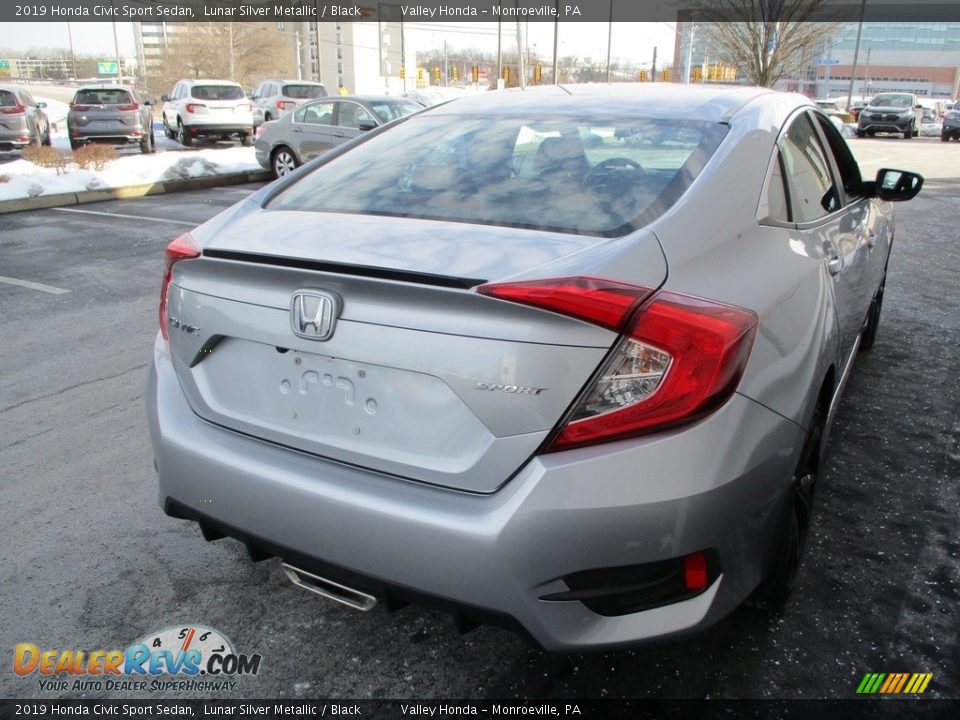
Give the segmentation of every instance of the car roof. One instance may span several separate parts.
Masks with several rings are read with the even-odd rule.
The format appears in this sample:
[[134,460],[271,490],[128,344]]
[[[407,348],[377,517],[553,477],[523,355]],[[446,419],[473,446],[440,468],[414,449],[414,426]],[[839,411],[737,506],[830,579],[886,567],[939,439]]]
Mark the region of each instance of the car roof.
[[239,83],[230,80],[216,79],[184,79],[178,82],[183,82],[190,85],[195,85],[199,84],[206,85],[225,85],[241,87]]
[[115,89],[129,91],[133,91],[135,87],[127,85],[117,85],[109,84],[99,85],[94,84],[90,85],[83,85],[76,88],[77,92],[88,90],[104,90]]
[[721,122],[751,102],[766,95],[780,99],[793,97],[795,106],[810,105],[810,100],[802,96],[776,92],[766,88],[747,86],[690,85],[662,82],[655,83],[592,84],[548,86],[471,94],[429,110],[429,115],[470,113],[477,110],[490,115],[513,115],[532,110],[541,113],[545,111],[554,114],[583,114],[586,103],[592,102],[598,115],[620,115],[641,113],[644,119],[686,119]]

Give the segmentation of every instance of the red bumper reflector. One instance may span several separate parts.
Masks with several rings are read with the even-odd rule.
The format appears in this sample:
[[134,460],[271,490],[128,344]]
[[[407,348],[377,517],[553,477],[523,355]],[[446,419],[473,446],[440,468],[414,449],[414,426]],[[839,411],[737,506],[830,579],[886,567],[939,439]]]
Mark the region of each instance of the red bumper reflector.
[[705,552],[697,552],[684,557],[684,581],[686,590],[703,590],[707,588],[708,584],[708,571],[707,558]]

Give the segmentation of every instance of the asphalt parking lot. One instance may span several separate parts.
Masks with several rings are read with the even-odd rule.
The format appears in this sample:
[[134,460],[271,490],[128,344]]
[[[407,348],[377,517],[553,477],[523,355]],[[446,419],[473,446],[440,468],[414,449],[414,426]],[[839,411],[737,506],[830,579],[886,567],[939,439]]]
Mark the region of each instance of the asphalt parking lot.
[[172,238],[239,200],[255,188],[243,186],[0,216],[0,577],[0,651],[6,658],[0,676],[0,697],[147,697],[137,692],[40,691],[36,676],[20,679],[9,668],[14,645],[27,641],[49,649],[114,649],[163,628],[197,623],[221,630],[240,652],[262,654],[261,672],[217,697],[540,698],[849,698],[867,672],[932,672],[926,697],[960,698],[960,536],[960,289],[959,285],[960,147],[924,137],[910,142],[880,139],[850,142],[865,167],[904,167],[929,175],[921,196],[899,207],[880,333],[874,351],[859,357],[835,423],[817,499],[817,514],[798,586],[787,609],[774,617],[744,608],[702,636],[623,652],[589,655],[552,655],[533,648],[508,632],[484,626],[460,637],[447,616],[417,608],[361,615],[298,590],[286,581],[276,560],[252,564],[238,542],[205,543],[195,525],[163,516],[158,506],[143,404],[145,372],[156,327],[163,248]]

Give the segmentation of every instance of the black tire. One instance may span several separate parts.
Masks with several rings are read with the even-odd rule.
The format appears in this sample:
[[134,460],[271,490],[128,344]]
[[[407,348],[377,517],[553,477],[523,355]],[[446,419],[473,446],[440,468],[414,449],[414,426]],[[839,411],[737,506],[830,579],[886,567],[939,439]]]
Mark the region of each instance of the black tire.
[[273,153],[271,157],[271,170],[275,178],[283,177],[287,175],[299,166],[299,162],[292,150],[285,146],[279,146]]
[[818,401],[811,421],[811,425],[775,535],[772,551],[767,562],[763,580],[748,600],[748,604],[765,611],[779,611],[787,602],[794,586],[802,561],[810,526],[819,462],[823,423],[825,418],[822,402]]
[[875,131],[867,131],[868,136],[873,137],[875,136]]
[[876,337],[879,324],[882,307],[886,276],[885,272],[871,302],[863,329],[861,331],[861,338],[859,350],[863,351],[870,351],[874,344]]
[[70,141],[70,145],[71,149],[75,151],[84,145],[84,143],[75,141],[71,139]]
[[142,154],[150,154],[155,152],[155,139],[152,131],[144,136],[140,143],[140,149]]
[[268,122],[273,120],[272,115],[269,113],[265,113],[263,122]]
[[858,138],[862,138],[866,136],[866,131],[858,129],[857,128],[856,134]]
[[950,136],[945,134],[942,134],[941,137],[941,141],[944,142],[949,142],[950,138]]
[[903,138],[908,140],[913,138],[914,136],[914,130],[912,124],[903,134]]
[[165,136],[169,139],[174,139],[175,135],[174,131],[168,125],[165,118],[164,118],[162,123]]
[[254,145],[254,136],[249,134],[245,134],[241,136],[241,145],[244,147],[250,147]]
[[42,144],[48,147],[52,146],[52,142],[51,133],[48,125],[44,134]]
[[177,139],[179,143],[186,147],[190,147],[193,143],[193,139],[188,135],[186,130],[182,123],[183,122],[178,122],[178,126]]

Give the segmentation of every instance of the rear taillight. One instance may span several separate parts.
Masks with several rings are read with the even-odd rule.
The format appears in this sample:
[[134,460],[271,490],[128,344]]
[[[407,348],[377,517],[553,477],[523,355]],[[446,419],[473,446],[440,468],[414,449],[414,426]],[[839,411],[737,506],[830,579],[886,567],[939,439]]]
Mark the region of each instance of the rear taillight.
[[169,339],[168,332],[167,303],[169,285],[171,281],[173,265],[180,261],[194,259],[200,256],[201,252],[194,242],[189,233],[185,233],[174,240],[168,245],[165,252],[166,258],[166,265],[161,290],[159,310],[159,323],[162,334],[165,340]]
[[294,107],[296,103],[288,101],[279,100],[275,102],[278,110],[283,111],[289,108]]
[[18,104],[11,107],[4,107],[0,108],[0,112],[7,115],[22,114],[26,112],[26,108],[23,104]]
[[205,114],[209,112],[207,106],[203,104],[189,103],[185,106],[188,113],[194,114]]
[[117,105],[117,110],[124,112],[135,111],[139,109],[139,104],[135,102],[133,103]]
[[88,105],[74,103],[70,103],[69,107],[72,110],[80,112],[85,112],[90,110],[90,106]]
[[654,294],[646,288],[590,278],[570,278],[537,282],[480,286],[481,293],[532,305],[582,319],[624,334],[553,438],[547,450],[552,451],[653,432],[698,420],[722,405],[735,391],[747,362],[757,326],[757,316],[750,311],[678,293],[663,291]]

